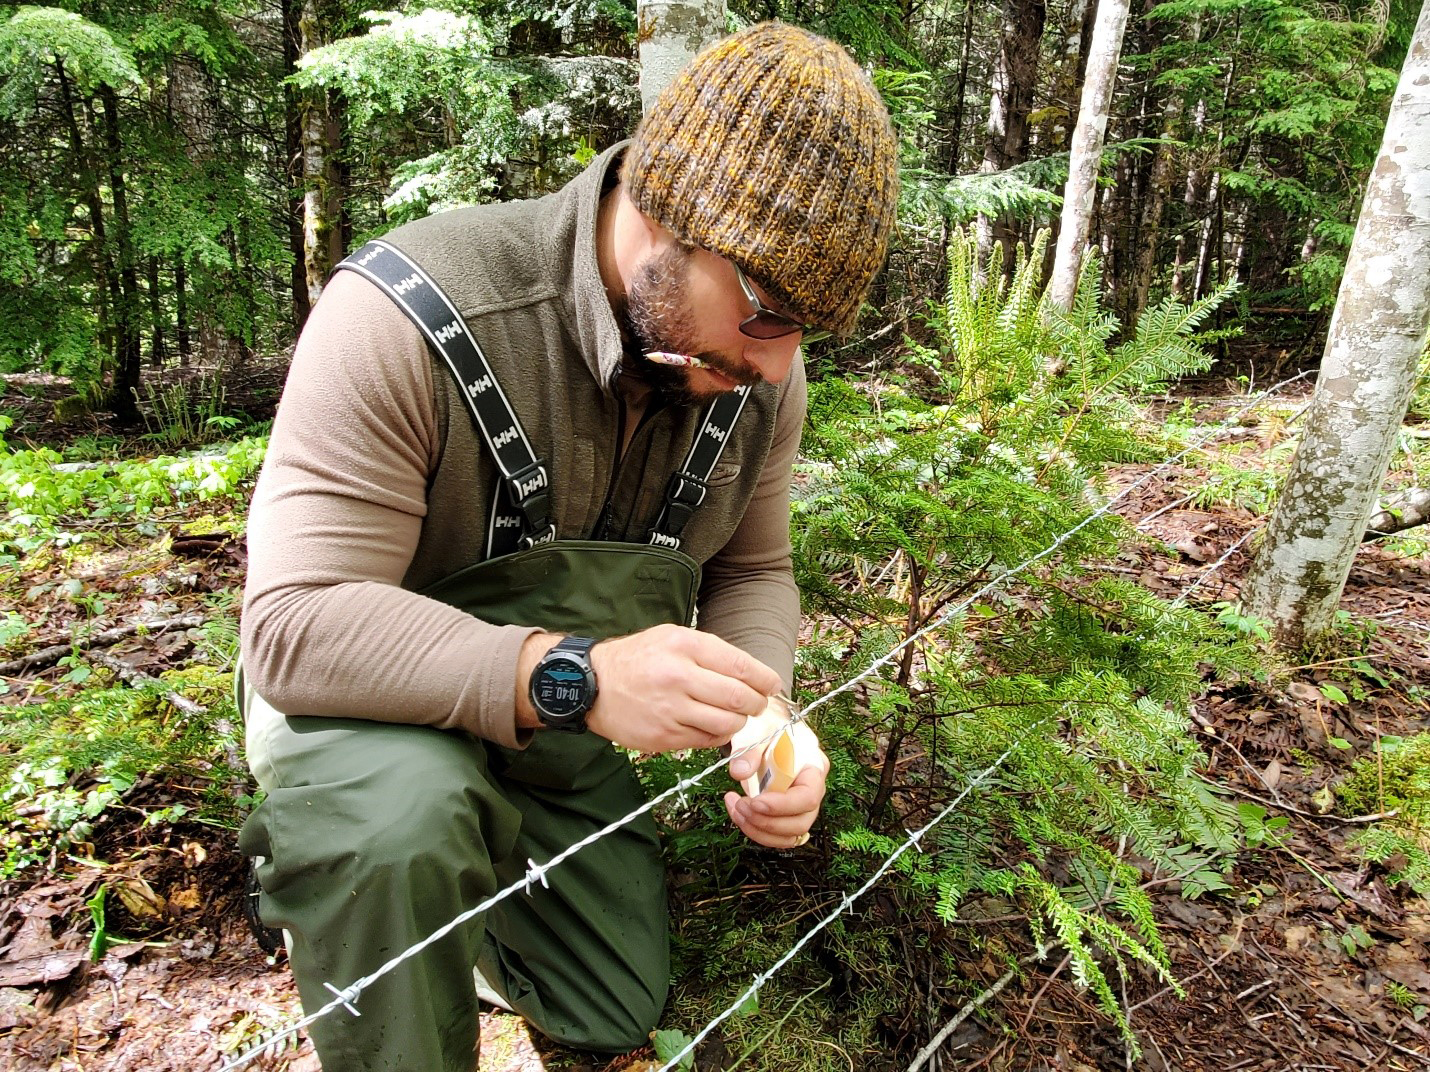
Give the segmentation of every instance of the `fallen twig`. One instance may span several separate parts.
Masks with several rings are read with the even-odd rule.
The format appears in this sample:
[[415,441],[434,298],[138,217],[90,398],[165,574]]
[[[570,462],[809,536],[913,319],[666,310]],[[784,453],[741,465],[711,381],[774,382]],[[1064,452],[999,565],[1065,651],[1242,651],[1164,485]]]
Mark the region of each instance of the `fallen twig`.
[[120,626],[85,637],[78,637],[66,643],[51,645],[6,663],[0,664],[0,676],[10,677],[51,666],[72,653],[110,645],[141,632],[159,633],[174,629],[199,628],[207,622],[203,615],[185,615],[155,622],[138,622]]
[[1017,966],[1009,968],[994,984],[966,1003],[958,1012],[915,1057],[906,1072],[917,1072],[964,1021],[990,999],[1007,986],[1014,976],[1017,968],[1037,958],[1029,956],[1024,958]]
[[178,710],[192,717],[207,713],[207,708],[166,687],[164,682],[141,671],[130,664],[114,656],[101,653],[92,653],[89,657],[90,661],[110,669],[132,687],[154,687],[165,688],[164,696],[167,701]]

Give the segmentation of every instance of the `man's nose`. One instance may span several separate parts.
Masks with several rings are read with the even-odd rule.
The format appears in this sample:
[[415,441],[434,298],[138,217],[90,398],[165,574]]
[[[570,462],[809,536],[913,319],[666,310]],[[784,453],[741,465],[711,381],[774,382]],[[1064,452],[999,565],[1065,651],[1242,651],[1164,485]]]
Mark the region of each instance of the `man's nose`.
[[763,340],[751,340],[745,347],[744,359],[759,372],[762,379],[771,383],[783,383],[791,368],[802,337],[800,333],[796,332],[775,339]]

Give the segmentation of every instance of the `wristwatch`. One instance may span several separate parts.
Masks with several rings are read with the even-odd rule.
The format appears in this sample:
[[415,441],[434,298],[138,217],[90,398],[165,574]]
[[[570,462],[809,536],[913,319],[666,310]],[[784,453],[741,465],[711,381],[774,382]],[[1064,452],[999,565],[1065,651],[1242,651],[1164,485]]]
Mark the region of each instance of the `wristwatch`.
[[529,685],[530,698],[540,720],[544,727],[579,734],[586,730],[585,717],[596,701],[598,691],[595,673],[589,658],[589,652],[596,642],[593,638],[571,636],[565,638],[542,656],[533,671]]

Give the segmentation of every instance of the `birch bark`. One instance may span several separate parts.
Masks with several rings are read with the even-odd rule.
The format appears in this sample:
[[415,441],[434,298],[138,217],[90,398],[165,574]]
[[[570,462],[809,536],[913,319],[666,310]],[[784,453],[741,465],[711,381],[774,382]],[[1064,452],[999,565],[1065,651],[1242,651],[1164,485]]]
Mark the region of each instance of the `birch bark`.
[[1128,0],[1099,0],[1078,119],[1071,145],[1068,183],[1065,189],[1060,229],[1048,297],[1052,305],[1065,310],[1071,307],[1088,237],[1096,190],[1096,183],[1129,7]]
[[698,0],[694,2],[647,2],[641,0],[637,3],[640,78],[639,83],[643,112],[648,111],[656,96],[703,48],[720,38],[726,31],[724,0]]
[[1272,621],[1277,641],[1289,648],[1315,642],[1330,630],[1357,547],[1365,532],[1392,453],[1430,329],[1430,134],[1430,5],[1422,9],[1396,91],[1378,159],[1369,180],[1302,439],[1241,597],[1249,613]]

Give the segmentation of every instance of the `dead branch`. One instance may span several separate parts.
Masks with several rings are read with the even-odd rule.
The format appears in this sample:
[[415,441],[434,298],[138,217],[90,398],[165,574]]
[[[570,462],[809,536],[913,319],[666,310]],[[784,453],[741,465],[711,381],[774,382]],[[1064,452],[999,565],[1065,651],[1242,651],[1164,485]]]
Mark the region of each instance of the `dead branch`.
[[[92,653],[87,657],[90,661],[109,669],[132,687],[155,687],[164,688],[163,682],[139,670],[130,664],[114,656],[103,653]],[[188,716],[198,716],[207,712],[207,708],[185,697],[173,690],[166,689],[164,693],[165,699],[174,707]]]
[[140,632],[159,633],[174,629],[198,628],[204,625],[206,620],[202,615],[186,615],[154,622],[131,623],[67,642],[46,647],[6,663],[0,664],[0,676],[11,677],[54,665],[62,658],[72,653],[110,645]]
[[1371,516],[1363,541],[1392,534],[1430,522],[1430,488],[1410,488],[1398,495]]

